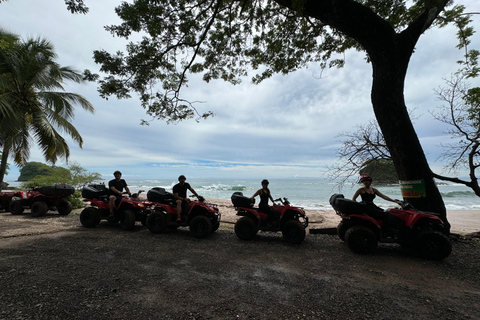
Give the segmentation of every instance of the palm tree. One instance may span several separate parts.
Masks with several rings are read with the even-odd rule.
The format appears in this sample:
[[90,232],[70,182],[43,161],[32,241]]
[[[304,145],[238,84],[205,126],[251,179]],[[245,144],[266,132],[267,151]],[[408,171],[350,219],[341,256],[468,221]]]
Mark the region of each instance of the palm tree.
[[12,155],[16,164],[21,166],[29,159],[31,143],[36,142],[40,147],[46,161],[54,164],[59,157],[69,158],[69,148],[61,133],[67,133],[81,148],[84,140],[71,122],[74,117],[74,105],[79,105],[84,109],[93,113],[95,108],[81,95],[73,93],[64,92],[63,84],[68,80],[78,83],[83,83],[82,75],[69,67],[61,67],[55,62],[56,56],[52,45],[46,39],[29,39],[21,42],[16,36],[0,29],[0,145],[2,149],[2,154],[0,168],[0,185],[3,180],[8,156]]

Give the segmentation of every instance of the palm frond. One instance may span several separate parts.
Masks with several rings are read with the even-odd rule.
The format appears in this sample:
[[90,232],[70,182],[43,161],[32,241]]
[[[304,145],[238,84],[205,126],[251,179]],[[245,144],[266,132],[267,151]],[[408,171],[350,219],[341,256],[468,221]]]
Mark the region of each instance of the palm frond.
[[16,38],[6,45],[4,40],[8,35],[0,29],[0,141],[11,141],[11,153],[17,164],[22,164],[30,157],[30,147],[32,142],[38,143],[47,162],[55,163],[60,156],[68,159],[70,152],[66,141],[59,131],[67,134],[81,147],[83,143],[81,135],[71,122],[74,118],[76,105],[93,113],[95,108],[82,96],[74,93],[65,92],[63,85],[67,81],[78,83],[84,83],[82,75],[70,67],[62,67],[55,61],[57,57],[52,44],[45,39],[39,38],[21,41]]

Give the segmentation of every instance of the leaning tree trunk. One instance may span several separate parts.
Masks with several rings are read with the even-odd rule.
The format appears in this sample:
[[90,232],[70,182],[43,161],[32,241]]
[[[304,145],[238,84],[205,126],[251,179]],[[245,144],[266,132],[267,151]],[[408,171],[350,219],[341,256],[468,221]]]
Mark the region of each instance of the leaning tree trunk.
[[6,170],[8,157],[9,153],[9,148],[7,144],[5,143],[4,143],[1,157],[0,170],[0,190],[1,190],[3,183],[4,178]]
[[423,180],[425,188],[425,194],[418,198],[408,198],[408,202],[419,209],[439,213],[446,224],[450,227],[446,217],[446,209],[441,195],[437,187],[431,170],[407,111],[404,99],[404,84],[408,63],[411,53],[405,44],[395,44],[389,49],[384,45],[379,54],[372,57],[373,75],[373,81],[371,97],[376,118],[392,157],[399,179],[405,181],[414,180],[419,181]]
[[[433,22],[444,9],[449,0],[432,0],[419,2],[420,7],[424,6],[424,11],[415,18],[406,29],[399,33],[392,26],[389,22],[383,19],[367,6],[358,1],[348,0],[305,0],[302,13],[325,23],[359,42],[366,51],[373,67],[372,102],[377,121],[390,151],[398,176],[400,180],[424,180],[426,197],[408,199],[412,204],[420,209],[440,213],[447,224],[445,205],[438,189],[435,184],[434,179],[419,141],[408,114],[404,99],[404,83],[409,61],[419,37],[431,26]],[[298,1],[275,0],[281,5],[295,9],[294,4],[298,5]]]

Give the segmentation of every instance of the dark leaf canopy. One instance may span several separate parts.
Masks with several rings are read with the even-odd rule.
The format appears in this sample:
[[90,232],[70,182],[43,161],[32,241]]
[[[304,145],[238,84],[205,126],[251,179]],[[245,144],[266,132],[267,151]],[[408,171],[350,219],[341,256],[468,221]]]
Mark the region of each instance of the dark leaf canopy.
[[67,5],[67,9],[73,13],[80,13],[84,14],[88,13],[89,9],[88,8],[85,4],[83,0],[65,0],[65,4]]
[[[115,9],[123,23],[105,27],[112,35],[130,40],[124,52],[111,53],[104,50],[94,51],[94,58],[106,75],[98,80],[100,93],[105,98],[112,95],[122,98],[130,98],[133,92],[139,95],[142,104],[152,118],[173,121],[194,117],[207,117],[211,113],[199,114],[192,103],[181,98],[180,89],[188,84],[187,75],[201,73],[205,82],[218,78],[236,85],[251,72],[253,82],[258,83],[276,73],[287,74],[313,63],[323,67],[343,67],[343,54],[350,49],[369,52],[368,48],[371,43],[380,41],[374,37],[381,35],[392,37],[410,32],[413,26],[419,30],[417,37],[434,22],[424,15],[432,10],[443,10],[447,0],[430,1],[368,0],[322,0],[318,1],[300,0],[283,1],[249,0],[137,0],[132,3],[124,2]],[[462,7],[456,7],[450,15],[454,17],[464,12]],[[96,77],[87,71],[90,80]],[[440,23],[448,23],[447,18]]]

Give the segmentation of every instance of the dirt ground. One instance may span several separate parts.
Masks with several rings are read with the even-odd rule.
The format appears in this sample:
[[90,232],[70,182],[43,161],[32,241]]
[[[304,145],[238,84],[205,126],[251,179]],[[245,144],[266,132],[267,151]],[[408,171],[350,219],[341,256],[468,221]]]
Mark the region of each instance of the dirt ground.
[[232,223],[223,223],[218,231],[206,239],[194,239],[187,229],[181,228],[175,232],[166,234],[152,234],[138,222],[134,231],[127,232],[103,222],[97,228],[87,229],[80,225],[78,212],[63,217],[53,213],[41,218],[33,218],[27,213],[17,216],[0,212],[0,319],[260,319],[480,319],[480,238],[473,236],[452,236],[453,252],[448,258],[440,262],[424,260],[396,245],[380,245],[377,254],[366,256],[353,254],[337,236],[326,234],[308,234],[302,245],[291,245],[284,242],[280,234],[260,233],[254,241],[241,241],[234,235]]

